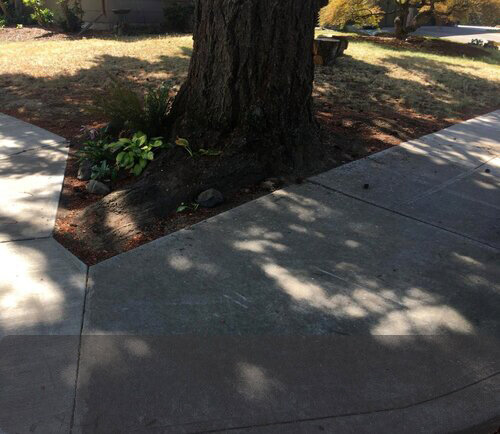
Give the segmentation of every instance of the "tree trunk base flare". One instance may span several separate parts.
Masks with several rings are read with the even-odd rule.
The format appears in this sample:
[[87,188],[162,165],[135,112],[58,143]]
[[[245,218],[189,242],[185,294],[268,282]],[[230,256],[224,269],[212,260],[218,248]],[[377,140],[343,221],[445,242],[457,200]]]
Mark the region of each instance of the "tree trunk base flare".
[[334,65],[337,58],[343,55],[348,46],[348,42],[347,38],[334,36],[335,37],[319,36],[314,42],[314,64],[320,66],[330,66]]
[[145,227],[170,214],[183,202],[192,201],[202,190],[215,188],[227,194],[277,174],[301,174],[313,162],[321,159],[321,150],[317,124],[313,113],[312,94],[314,76],[313,47],[317,0],[195,0],[194,47],[188,77],[175,99],[170,115],[169,127],[173,137],[186,138],[194,151],[201,148],[222,150],[222,155],[188,158],[184,150],[177,148],[163,153],[150,165],[141,178],[130,187],[110,194],[87,208],[80,216],[79,224],[103,244],[97,248],[123,250],[120,246]]
[[194,47],[188,78],[175,101],[173,108],[173,129],[176,135],[187,138],[194,146],[219,147],[228,143],[232,146],[251,149],[261,154],[267,154],[269,164],[276,166],[294,168],[301,165],[307,156],[307,148],[312,147],[317,139],[311,96],[314,76],[314,68],[312,52],[317,5],[315,0],[218,0],[197,0],[195,12]]

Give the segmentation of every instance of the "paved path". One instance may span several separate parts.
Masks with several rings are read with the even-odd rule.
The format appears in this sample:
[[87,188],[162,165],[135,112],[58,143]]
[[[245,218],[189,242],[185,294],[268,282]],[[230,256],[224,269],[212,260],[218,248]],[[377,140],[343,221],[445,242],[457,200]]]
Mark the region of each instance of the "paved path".
[[39,174],[36,191],[45,194],[57,188],[53,178],[63,174],[58,155],[65,155],[64,142],[37,129],[32,141],[16,141],[34,127],[0,116],[0,197],[13,197],[0,228],[1,245],[0,307],[0,345],[0,433],[219,432],[450,432],[473,428],[473,432],[487,432],[499,423],[500,387],[500,115],[497,111],[323,174],[249,203],[90,268],[85,298],[86,268],[48,236],[46,219],[33,220],[28,213],[52,217],[57,201],[32,199],[11,192],[18,184],[11,181],[21,174]]
[[[486,41],[495,41],[500,43],[500,30],[498,29],[485,27],[463,26],[422,26],[412,34],[443,39],[461,43],[469,43],[474,39],[478,39]],[[389,32],[394,31],[394,27],[388,27],[381,30]]]

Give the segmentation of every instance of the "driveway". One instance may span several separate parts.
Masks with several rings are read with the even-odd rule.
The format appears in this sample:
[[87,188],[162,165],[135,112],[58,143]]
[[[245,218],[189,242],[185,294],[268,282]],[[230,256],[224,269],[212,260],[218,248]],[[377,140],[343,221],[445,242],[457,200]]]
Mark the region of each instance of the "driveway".
[[[492,40],[500,43],[500,31],[494,28],[488,27],[458,26],[423,26],[413,33],[415,35],[434,37],[462,43],[469,43],[473,39]],[[383,31],[393,31],[395,28],[384,28]]]

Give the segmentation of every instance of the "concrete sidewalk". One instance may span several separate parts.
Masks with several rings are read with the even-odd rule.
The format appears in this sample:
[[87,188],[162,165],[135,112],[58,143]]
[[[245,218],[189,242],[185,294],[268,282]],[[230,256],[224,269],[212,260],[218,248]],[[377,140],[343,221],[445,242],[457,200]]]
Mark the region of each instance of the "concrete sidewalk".
[[[26,330],[72,336],[11,336],[0,341],[0,432],[146,433],[219,432],[397,432],[422,433],[464,431],[487,433],[500,422],[500,179],[500,110],[339,168],[234,209],[206,221],[96,265],[89,270],[85,309],[81,290],[86,270],[70,258],[57,262],[61,273],[72,262],[70,277],[52,275],[50,281],[59,296],[43,305],[49,319],[29,315],[31,304],[21,305],[1,323],[5,334],[20,335]],[[10,277],[0,304],[31,284]],[[32,273],[40,277],[54,268],[48,259],[55,255],[38,252],[37,261],[44,265]],[[77,324],[83,324],[81,341]]]
[[64,139],[46,131],[8,116],[0,114],[0,433],[32,432],[41,433],[69,432],[72,413],[87,270],[86,266],[56,242],[52,236],[64,174],[68,148]]

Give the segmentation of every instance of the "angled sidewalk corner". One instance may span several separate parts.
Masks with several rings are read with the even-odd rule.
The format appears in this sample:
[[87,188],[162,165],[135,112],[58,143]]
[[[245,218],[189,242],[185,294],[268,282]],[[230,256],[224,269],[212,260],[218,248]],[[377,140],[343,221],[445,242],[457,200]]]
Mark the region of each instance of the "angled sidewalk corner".
[[52,236],[64,175],[68,150],[66,140],[49,132],[11,117],[0,114],[0,368],[0,432],[35,432],[46,433],[69,432],[73,406],[87,270],[85,265],[55,241]]

